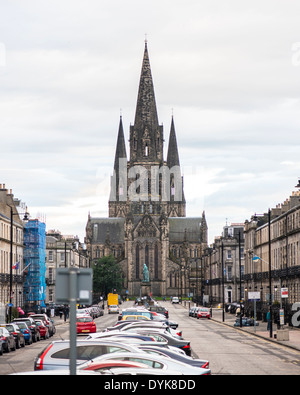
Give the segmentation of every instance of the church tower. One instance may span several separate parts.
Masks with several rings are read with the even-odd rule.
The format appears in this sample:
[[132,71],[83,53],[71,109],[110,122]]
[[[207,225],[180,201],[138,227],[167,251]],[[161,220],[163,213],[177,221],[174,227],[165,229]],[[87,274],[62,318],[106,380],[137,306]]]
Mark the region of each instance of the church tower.
[[164,160],[164,127],[159,123],[147,43],[145,42],[144,52],[138,90],[134,123],[129,128],[129,157],[127,157],[122,118],[120,116],[109,202],[109,218],[93,218],[89,216],[86,228],[86,242],[92,262],[110,253],[115,257],[123,272],[123,295],[135,296],[144,295],[178,295],[179,282],[183,289],[187,289],[188,279],[180,278],[183,274],[182,268],[196,263],[206,242],[205,235],[207,228],[202,217],[186,218],[186,206],[175,127],[174,117],[172,116],[168,143],[167,158]]
[[130,150],[129,161],[127,162],[124,134],[123,130],[122,117],[120,120],[114,166],[114,174],[111,180],[111,192],[109,202],[109,217],[125,217],[129,212],[140,216],[146,212],[151,215],[159,215],[163,212],[168,216],[185,216],[185,201],[183,189],[183,178],[181,174],[180,164],[173,117],[172,117],[167,161],[164,160],[164,137],[163,126],[159,124],[152,75],[150,65],[147,43],[145,45],[138,92],[134,124],[130,126],[130,133],[129,146]]

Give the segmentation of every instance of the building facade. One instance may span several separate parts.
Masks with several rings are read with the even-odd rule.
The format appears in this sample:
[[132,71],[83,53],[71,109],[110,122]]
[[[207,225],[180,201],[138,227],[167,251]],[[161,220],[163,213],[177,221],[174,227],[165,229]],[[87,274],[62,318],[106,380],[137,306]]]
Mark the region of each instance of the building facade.
[[215,238],[214,242],[211,247],[206,250],[201,265],[205,273],[202,284],[202,294],[205,302],[210,305],[214,305],[220,303],[228,303],[237,302],[244,298],[244,271],[245,264],[244,247],[245,243],[244,236],[244,224],[240,223],[232,223],[234,224],[224,226],[222,235]]
[[56,230],[49,230],[46,234],[46,269],[45,280],[47,285],[46,292],[46,303],[55,303],[56,285],[56,270],[57,268],[74,266],[80,268],[89,268],[89,260],[87,255],[87,251],[84,246],[79,240],[78,236],[68,235],[61,235],[61,232]]
[[91,261],[94,262],[105,255],[114,254],[123,272],[123,292],[131,296],[148,295],[173,295],[178,292],[178,283],[186,295],[188,291],[188,276],[191,271],[191,258],[198,254],[199,258],[207,244],[207,226],[204,213],[196,218],[186,218],[186,204],[173,116],[171,121],[167,156],[164,160],[164,135],[163,126],[159,123],[147,45],[145,42],[134,124],[129,127],[129,159],[127,157],[122,118],[120,118],[111,188],[108,207],[109,218],[94,218],[89,215],[86,227],[86,236],[85,240]]
[[0,184],[0,303],[6,305],[11,302],[15,306],[19,306],[23,305],[23,280],[24,276],[23,271],[24,243],[23,244],[24,224],[21,218],[23,218],[24,214],[19,213],[20,205],[20,201],[14,197],[11,190],[6,189],[5,184]]
[[[278,305],[284,304],[288,306],[300,301],[300,190],[294,193],[283,203],[278,205],[262,216],[253,215],[250,220],[245,221],[245,273],[244,278],[247,289],[260,292],[260,302],[265,304],[269,303],[270,293],[272,302]],[[270,276],[271,278],[271,292],[270,289]]]

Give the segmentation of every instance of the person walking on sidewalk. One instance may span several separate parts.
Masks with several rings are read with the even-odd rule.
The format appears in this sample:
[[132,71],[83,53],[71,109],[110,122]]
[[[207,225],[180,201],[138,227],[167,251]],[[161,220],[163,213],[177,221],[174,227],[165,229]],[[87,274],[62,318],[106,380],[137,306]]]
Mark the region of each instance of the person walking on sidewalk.
[[266,316],[267,322],[267,330],[270,330],[270,311],[268,311]]

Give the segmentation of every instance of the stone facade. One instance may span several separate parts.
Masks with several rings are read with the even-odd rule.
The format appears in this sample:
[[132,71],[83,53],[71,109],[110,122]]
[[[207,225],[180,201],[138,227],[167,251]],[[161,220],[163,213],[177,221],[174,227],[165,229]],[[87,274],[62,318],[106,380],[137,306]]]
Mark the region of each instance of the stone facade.
[[[24,217],[24,212],[20,215],[18,210],[22,211],[21,203],[18,199],[14,198],[12,191],[5,188],[5,184],[0,184],[0,303],[5,304],[5,305],[11,301],[14,306],[21,306],[23,303],[23,265],[24,245],[23,241],[24,225],[23,221],[20,219]],[[10,281],[12,281],[12,293],[10,299]],[[13,224],[12,233],[12,245],[11,242],[11,220]]]
[[[292,304],[300,300],[300,192],[295,192],[283,203],[270,210],[270,217],[268,212],[262,216],[255,215],[245,222],[245,274],[244,278],[247,289],[256,290],[261,292],[261,302],[268,302],[270,293],[269,286],[269,263],[271,259],[271,292],[273,302],[282,303],[282,302]],[[281,288],[288,288],[288,298],[281,299]],[[256,256],[260,258],[256,262],[252,258]],[[270,243],[269,240],[269,221],[270,223]],[[269,256],[269,245],[271,245],[271,252]]]

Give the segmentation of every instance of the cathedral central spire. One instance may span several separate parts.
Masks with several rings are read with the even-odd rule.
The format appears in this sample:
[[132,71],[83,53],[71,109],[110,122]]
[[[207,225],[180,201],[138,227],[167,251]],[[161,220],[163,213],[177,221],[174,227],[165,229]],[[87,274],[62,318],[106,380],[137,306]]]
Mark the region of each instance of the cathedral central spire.
[[145,47],[140,79],[136,110],[135,119],[135,126],[136,128],[148,126],[149,127],[158,127],[158,119],[156,105],[152,75],[151,71],[149,58],[147,45],[147,41],[145,41]]
[[152,75],[150,65],[147,43],[145,40],[145,46],[140,78],[137,101],[134,125],[130,127],[130,159],[132,163],[141,162],[157,162],[162,163],[163,159],[163,127],[159,125],[157,111]]

